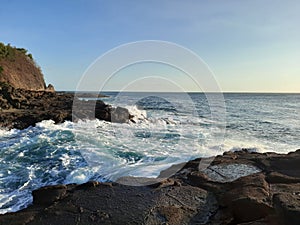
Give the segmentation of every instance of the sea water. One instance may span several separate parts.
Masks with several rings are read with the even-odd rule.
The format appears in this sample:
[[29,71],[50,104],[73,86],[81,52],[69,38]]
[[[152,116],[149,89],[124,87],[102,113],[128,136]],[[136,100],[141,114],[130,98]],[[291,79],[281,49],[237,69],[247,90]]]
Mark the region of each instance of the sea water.
[[0,213],[16,211],[28,206],[32,201],[31,191],[46,185],[77,183],[83,183],[90,180],[107,181],[114,181],[123,176],[132,176],[155,177],[163,170],[175,164],[199,157],[212,156],[228,151],[247,149],[251,151],[286,153],[300,148],[299,132],[300,128],[300,94],[248,94],[228,93],[224,94],[224,100],[226,113],[222,115],[223,121],[216,121],[211,115],[211,107],[204,93],[192,93],[188,94],[189,101],[186,101],[187,94],[179,93],[124,93],[110,92],[105,94],[110,97],[100,99],[111,105],[126,107],[134,117],[129,123],[120,124],[96,120],[83,120],[76,123],[69,121],[57,125],[51,120],[39,122],[35,127],[30,127],[24,130],[0,130]]

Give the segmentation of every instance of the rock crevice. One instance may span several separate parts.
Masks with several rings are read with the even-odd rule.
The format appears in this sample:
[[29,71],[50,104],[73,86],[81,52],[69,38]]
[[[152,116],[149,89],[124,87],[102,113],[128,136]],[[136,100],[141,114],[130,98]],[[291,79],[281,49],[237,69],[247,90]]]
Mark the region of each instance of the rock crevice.
[[[15,225],[33,225],[40,224],[47,225],[80,224],[84,225],[93,224],[144,224],[148,225],[169,224],[175,225],[190,224],[251,224],[294,225],[299,224],[300,202],[300,150],[286,155],[272,153],[268,154],[250,153],[246,151],[231,153],[225,153],[221,156],[217,156],[212,163],[213,168],[229,168],[236,179],[222,177],[222,181],[211,179],[210,174],[212,170],[208,169],[199,172],[199,165],[201,158],[188,162],[183,168],[168,179],[158,179],[156,184],[140,186],[131,186],[113,182],[103,183],[94,181],[79,185],[73,184],[44,187],[33,192],[33,204],[26,209],[14,213],[10,213],[0,216],[0,224]],[[118,180],[128,184],[152,182],[156,179],[126,177]],[[241,171],[236,169],[239,164],[245,173],[241,175]],[[293,168],[293,174],[286,172]],[[160,174],[168,174],[166,170]]]

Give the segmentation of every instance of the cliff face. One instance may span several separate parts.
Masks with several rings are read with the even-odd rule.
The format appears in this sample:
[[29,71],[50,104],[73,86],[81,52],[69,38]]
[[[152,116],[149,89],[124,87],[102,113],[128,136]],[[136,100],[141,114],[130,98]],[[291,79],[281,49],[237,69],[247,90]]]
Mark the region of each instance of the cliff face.
[[43,75],[40,68],[36,64],[33,59],[31,54],[28,54],[26,49],[13,47],[9,45],[5,45],[2,43],[0,43],[0,82],[8,83],[12,86],[16,88],[20,88],[28,90],[45,90],[46,86]]

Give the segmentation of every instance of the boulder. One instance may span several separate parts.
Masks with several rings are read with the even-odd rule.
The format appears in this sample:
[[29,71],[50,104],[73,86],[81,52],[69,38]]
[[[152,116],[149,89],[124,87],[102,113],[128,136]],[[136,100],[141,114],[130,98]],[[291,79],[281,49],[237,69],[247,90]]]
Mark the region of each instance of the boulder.
[[50,84],[46,87],[45,91],[55,92],[55,89],[53,85],[51,84]]
[[113,108],[110,113],[111,113],[111,122],[123,123],[128,122],[131,118],[132,117],[129,112],[128,109],[120,107],[116,107],[118,108]]
[[0,105],[1,109],[0,120],[0,127],[24,129],[44,120],[52,120],[56,123],[62,123],[67,120],[79,121],[78,119],[97,119],[121,123],[128,122],[131,117],[127,109],[119,107],[115,108],[106,104],[100,100],[94,101],[96,100],[84,101],[80,100],[70,93],[60,93],[49,90],[45,91],[30,91],[22,89],[17,89],[8,84],[0,83]]

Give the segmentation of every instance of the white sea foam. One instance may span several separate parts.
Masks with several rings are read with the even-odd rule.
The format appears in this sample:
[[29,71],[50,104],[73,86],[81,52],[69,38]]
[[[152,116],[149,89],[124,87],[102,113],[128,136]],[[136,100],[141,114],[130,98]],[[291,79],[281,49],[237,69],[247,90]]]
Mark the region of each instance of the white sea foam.
[[79,168],[74,170],[66,177],[65,182],[66,184],[70,183],[74,183],[81,184],[86,182],[90,180],[95,174],[95,173],[92,168],[86,167],[82,167],[84,168]]
[[[212,132],[218,132],[218,128],[212,129],[202,126],[198,123],[183,123],[171,117],[160,118],[145,116],[144,112],[139,112],[134,107],[139,123],[113,124],[105,121],[95,120],[91,121],[67,122],[60,124],[54,124],[52,120],[39,122],[36,127],[31,127],[23,131],[14,130],[2,132],[2,138],[15,136],[8,140],[9,145],[2,150],[6,152],[4,159],[10,160],[13,155],[21,162],[28,160],[28,166],[23,166],[22,170],[27,172],[27,179],[14,190],[0,189],[0,213],[15,211],[24,207],[32,201],[31,191],[41,186],[59,183],[83,183],[91,179],[106,180],[116,180],[123,176],[133,176],[156,177],[163,170],[174,164],[193,158],[220,154],[224,151],[246,148],[261,152],[268,150],[268,143],[259,142],[250,140],[239,140],[233,137],[227,138],[221,147],[209,140],[214,136]],[[15,178],[14,174],[21,172],[16,167],[8,168],[11,175],[5,174],[0,175],[0,183],[14,183]],[[40,154],[40,160],[30,159],[30,152],[34,150],[37,144],[42,148],[36,150],[35,156]],[[52,161],[50,168],[42,162]]]
[[9,130],[4,128],[0,128],[0,137],[5,137],[15,134],[17,132],[19,131],[17,129],[13,129]]
[[137,109],[139,108],[135,105],[132,106],[126,106],[126,107],[128,110],[131,116],[132,115],[133,115],[133,119],[136,123],[137,121],[135,120],[145,120],[147,118],[147,114],[146,110]]
[[[184,108],[180,111],[156,110],[142,110],[130,102],[124,102],[123,107],[127,107],[134,117],[132,122],[121,124],[97,120],[89,120],[56,124],[50,120],[40,122],[34,127],[23,130],[0,130],[0,213],[15,211],[25,207],[32,201],[31,191],[42,186],[60,183],[83,183],[89,180],[115,180],[123,176],[136,176],[155,177],[164,169],[170,166],[196,157],[213,156],[228,151],[234,151],[244,149],[248,149],[259,152],[274,151],[282,153],[298,149],[300,141],[296,137],[299,126],[293,113],[286,117],[286,106],[280,115],[285,115],[284,123],[278,121],[277,117],[267,118],[264,112],[258,120],[258,112],[252,113],[247,111],[255,110],[249,102],[245,105],[244,101],[238,99],[236,105],[241,108],[237,112],[233,110],[229,113],[229,124],[224,143],[220,136],[222,124],[217,123],[209,115],[200,117],[196,114],[185,113]],[[199,105],[201,109],[203,104],[200,100]],[[267,102],[264,100],[262,110]],[[287,126],[289,122],[293,123]]]

